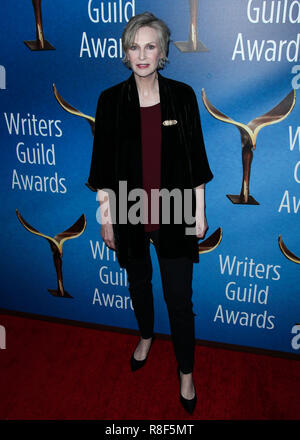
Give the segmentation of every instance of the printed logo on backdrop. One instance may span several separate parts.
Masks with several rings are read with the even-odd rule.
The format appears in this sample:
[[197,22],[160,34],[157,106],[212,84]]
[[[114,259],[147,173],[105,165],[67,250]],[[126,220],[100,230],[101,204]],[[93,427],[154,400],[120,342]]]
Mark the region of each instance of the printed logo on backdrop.
[[[34,192],[40,192],[58,194],[64,194],[67,192],[66,179],[58,174],[56,171],[50,175],[45,175],[44,170],[55,169],[57,165],[56,156],[56,145],[53,143],[47,145],[46,139],[51,138],[58,138],[62,137],[63,133],[61,126],[61,120],[57,120],[49,118],[45,118],[39,115],[28,113],[11,112],[11,113],[4,112],[5,125],[8,132],[9,136],[20,139],[15,146],[17,166],[13,168],[11,186],[12,190],[16,190]],[[51,50],[55,49],[44,37],[44,33],[42,19],[41,0],[32,0],[32,4],[35,18],[36,40],[26,41],[24,42],[30,50],[35,51]],[[6,80],[4,67],[0,65],[0,89],[6,88]],[[32,166],[32,174],[23,173],[22,168],[28,170],[28,165]],[[23,142],[22,137],[27,138],[34,139],[33,143]],[[37,167],[41,169],[40,174],[37,170]],[[39,142],[34,142],[37,137]]]
[[292,251],[290,251],[284,242],[281,235],[280,235],[278,239],[278,243],[281,251],[286,258],[293,262],[297,264],[300,264],[300,257],[296,256]]
[[275,316],[269,310],[271,295],[271,284],[280,280],[281,265],[275,264],[265,264],[256,261],[252,258],[247,257],[239,260],[237,256],[225,255],[219,254],[219,266],[221,275],[230,280],[227,283],[224,289],[226,304],[219,304],[214,316],[213,322],[228,325],[233,325],[237,327],[242,327],[272,330],[275,328]]
[[189,39],[186,41],[178,41],[173,43],[180,51],[184,53],[189,52],[208,52],[209,50],[198,38],[198,10],[199,0],[189,0],[190,16]]
[[[111,1],[89,0],[87,4],[87,13],[89,20],[95,25],[95,34],[91,35],[84,31],[82,32],[79,56],[81,58],[121,58],[123,57],[121,37],[115,39],[115,34],[98,37],[99,31],[99,24],[103,25],[110,24],[125,23],[129,21],[131,17],[135,15],[135,0],[119,0]],[[104,27],[102,31],[103,34]]]
[[[129,295],[127,295],[128,291],[128,278],[126,269],[114,264],[117,263],[116,253],[114,251],[107,247],[104,241],[95,240],[90,240],[90,247],[92,259],[95,261],[100,261],[101,263],[99,267],[97,276],[100,283],[101,287],[95,287],[93,295],[92,304],[107,309],[112,309],[126,312],[127,310],[134,311],[131,299]],[[112,293],[106,289],[111,286],[117,290]],[[126,295],[121,291],[124,287],[126,290]],[[96,216],[99,216],[98,210]],[[98,217],[99,222],[100,224],[100,220]]]
[[[15,149],[16,166],[13,168],[12,173],[11,189],[14,190],[35,192],[49,192],[55,194],[64,194],[67,192],[66,179],[60,175],[57,171],[44,175],[44,170],[54,170],[58,164],[56,158],[56,146],[53,142],[47,145],[46,140],[50,138],[60,138],[63,136],[62,121],[57,119],[44,118],[35,114],[14,112],[3,112],[5,126],[9,135],[14,138],[19,138],[16,144]],[[32,174],[23,173],[22,168],[28,171],[28,164],[32,169]],[[26,143],[21,139],[26,137]],[[40,174],[37,168],[41,168]],[[28,142],[28,138],[33,140]],[[38,137],[39,141],[35,142]]]
[[[242,32],[238,32],[231,58],[234,61],[239,60],[253,62],[276,62],[287,61],[291,63],[300,61],[300,34],[296,25],[295,27],[295,36],[291,39],[274,39],[274,32],[270,27],[270,38],[264,39],[250,39]],[[263,23],[267,26],[279,24],[283,24],[300,25],[300,2],[292,0],[274,0],[270,1],[252,0],[248,0],[245,12],[249,23],[254,25]],[[300,65],[296,65],[292,67],[291,72],[295,76],[291,82],[294,89],[300,88]]]
[[57,289],[47,289],[53,296],[67,298],[73,298],[64,288],[63,282],[62,265],[63,249],[63,245],[65,241],[79,237],[84,231],[86,227],[86,219],[84,214],[69,228],[63,232],[59,233],[53,238],[40,232],[28,223],[21,215],[18,210],[16,210],[17,216],[20,222],[24,227],[27,230],[33,234],[43,238],[47,240],[50,245],[57,277]]
[[4,66],[2,65],[0,65],[0,89],[5,90],[6,88],[6,71]]
[[[129,295],[122,295],[121,289],[126,287],[126,293],[128,293],[128,281],[126,269],[118,266],[115,269],[113,263],[117,262],[116,253],[112,250],[108,248],[104,242],[90,240],[90,244],[91,254],[94,261],[100,260],[101,264],[98,271],[98,279],[102,287],[96,287],[94,290],[92,304],[109,309],[115,309],[125,311],[129,309],[133,311],[132,302]],[[110,286],[117,288],[117,293],[110,293],[105,289]]]
[[[278,209],[278,213],[298,214],[300,211],[300,199],[296,194],[291,194],[289,190],[286,189],[281,199],[280,205]],[[298,147],[298,154],[300,151],[300,125],[296,129],[292,126],[289,126],[289,150],[291,154],[297,155],[297,145]],[[299,184],[300,184],[300,161],[299,159],[293,167],[291,171],[292,180]]]
[[207,111],[214,117],[223,122],[232,124],[236,126],[240,132],[242,148],[242,160],[243,174],[241,190],[239,195],[227,195],[228,199],[234,204],[251,205],[260,205],[250,194],[250,173],[253,156],[253,151],[256,146],[256,140],[258,132],[264,127],[281,122],[283,120],[291,113],[295,105],[296,95],[295,90],[292,90],[280,103],[267,113],[252,120],[247,124],[235,121],[214,107],[207,98],[205,91],[202,88],[202,98]]
[[[232,55],[232,60],[271,62],[278,62],[282,61],[295,62],[299,61],[299,57],[300,33],[295,34],[295,38],[288,40],[289,39],[279,40],[273,39],[274,35],[273,27],[270,27],[270,38],[261,40],[257,39],[250,39],[242,32],[238,33]],[[245,8],[245,13],[249,22],[254,25],[263,23],[269,26],[273,24],[294,24],[296,25],[300,23],[300,2],[289,0],[266,1],[256,0],[248,0],[247,5]],[[295,26],[295,33],[299,28]]]
[[66,101],[65,101],[59,93],[54,83],[53,86],[53,90],[55,97],[57,101],[64,110],[69,113],[83,118],[89,123],[93,135],[94,137],[95,129],[95,118],[91,116],[85,114],[78,110],[72,106]]
[[32,51],[36,51],[55,50],[55,49],[44,37],[44,33],[42,21],[41,0],[32,0],[33,9],[34,9],[35,20],[36,40],[26,41],[24,41],[25,45]]
[[[221,326],[231,326],[260,329],[268,331],[272,331],[276,326],[276,315],[272,310],[272,288],[280,280],[282,273],[282,266],[275,261],[266,264],[251,257],[240,258],[236,255],[219,254],[219,267],[221,275],[226,279],[224,286],[224,302],[218,305],[214,314],[213,322]],[[291,0],[275,1],[247,0],[244,11],[249,23],[254,27],[258,24],[264,24],[266,28],[270,30],[270,37],[263,39],[248,36],[247,31],[237,32],[231,56],[231,62],[279,62],[298,63],[300,54],[300,34],[298,30],[300,19],[300,2]],[[233,120],[221,112],[209,102],[203,89],[202,98],[207,111],[218,120],[235,125],[241,133],[243,178],[241,190],[239,195],[226,195],[232,203],[245,204],[259,204],[250,194],[250,172],[258,131],[265,126],[280,122],[288,116],[294,108],[296,95],[295,90],[300,87],[300,66],[295,64],[290,71],[295,75],[291,82],[293,90],[276,106],[270,111],[246,124]],[[300,207],[300,200],[286,189],[283,195],[278,211],[297,214]],[[300,152],[300,127],[289,126],[289,140],[290,152],[295,154],[298,146]],[[292,348],[297,351],[300,347],[300,324],[294,324],[291,330],[292,335],[291,342]],[[276,38],[273,24],[289,24],[289,37],[285,39]],[[292,170],[293,180],[300,184],[300,162],[298,161]],[[286,257],[296,262],[297,257],[289,251],[281,240],[281,249]],[[295,35],[290,37],[290,28],[294,25]]]

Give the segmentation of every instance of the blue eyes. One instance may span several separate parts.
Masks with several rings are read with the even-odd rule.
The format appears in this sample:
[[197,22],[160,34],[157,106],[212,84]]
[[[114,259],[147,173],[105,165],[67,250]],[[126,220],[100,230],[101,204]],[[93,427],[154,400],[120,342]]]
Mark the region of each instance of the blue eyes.
[[[152,50],[156,48],[156,46],[154,45],[148,45],[147,44],[146,49],[148,49]],[[134,50],[133,51],[137,49],[138,47],[134,45],[130,47],[130,50]]]

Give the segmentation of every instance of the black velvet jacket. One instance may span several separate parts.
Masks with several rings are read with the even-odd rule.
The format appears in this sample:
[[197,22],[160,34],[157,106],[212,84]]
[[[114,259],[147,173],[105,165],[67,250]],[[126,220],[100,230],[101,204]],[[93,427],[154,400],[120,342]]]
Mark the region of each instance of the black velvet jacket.
[[[128,257],[141,257],[145,254],[146,244],[143,224],[119,224],[119,181],[127,181],[127,194],[133,189],[143,187],[142,170],[142,155],[140,110],[139,99],[134,74],[132,74],[129,79],[102,92],[99,98],[96,115],[94,144],[89,178],[88,183],[92,189],[112,189],[116,195],[116,222],[113,226],[114,231],[117,256],[120,266],[125,267]],[[181,82],[166,78],[158,74],[162,121],[161,170],[161,187],[171,190],[178,187],[181,191],[194,188],[211,180],[213,176],[209,166],[205,150],[197,101],[194,91],[191,87]],[[184,214],[181,224],[175,224],[173,208],[171,196],[171,206],[170,224],[165,224],[160,220],[159,242],[160,256],[168,258],[187,256],[195,262],[199,262],[198,245],[198,238],[194,235],[186,235],[185,228],[192,226],[185,223]],[[193,189],[192,194],[192,214],[195,215],[195,193]],[[138,200],[133,202],[127,201],[127,210]],[[171,126],[163,122],[172,121]],[[160,208],[160,218],[162,212]]]

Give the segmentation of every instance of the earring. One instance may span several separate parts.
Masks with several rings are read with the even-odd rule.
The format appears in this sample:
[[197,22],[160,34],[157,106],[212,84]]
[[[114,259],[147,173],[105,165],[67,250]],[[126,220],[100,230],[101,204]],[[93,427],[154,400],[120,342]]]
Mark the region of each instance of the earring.
[[159,68],[163,68],[168,60],[168,59],[166,56],[159,59]]

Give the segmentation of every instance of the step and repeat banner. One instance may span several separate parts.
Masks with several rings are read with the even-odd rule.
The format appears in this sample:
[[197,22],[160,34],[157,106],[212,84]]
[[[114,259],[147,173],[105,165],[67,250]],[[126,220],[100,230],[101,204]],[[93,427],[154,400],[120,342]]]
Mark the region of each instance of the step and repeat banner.
[[[96,194],[87,187],[93,140],[96,105],[101,91],[128,78],[131,73],[122,62],[121,34],[131,16],[150,10],[167,23],[172,32],[168,63],[161,75],[191,84],[197,94],[207,153],[214,178],[207,186],[206,208],[209,230],[205,241],[199,245],[200,262],[194,265],[193,296],[197,339],[294,354],[300,354],[300,231],[299,226],[300,204],[300,99],[300,2],[289,0],[189,0],[18,0],[1,0],[0,114],[1,152],[1,289],[0,308],[83,322],[136,330],[137,326],[129,295],[126,269],[119,266],[114,252],[105,246],[100,236],[99,205]],[[156,315],[154,331],[169,335],[169,322],[163,295],[156,252],[151,244]]]

